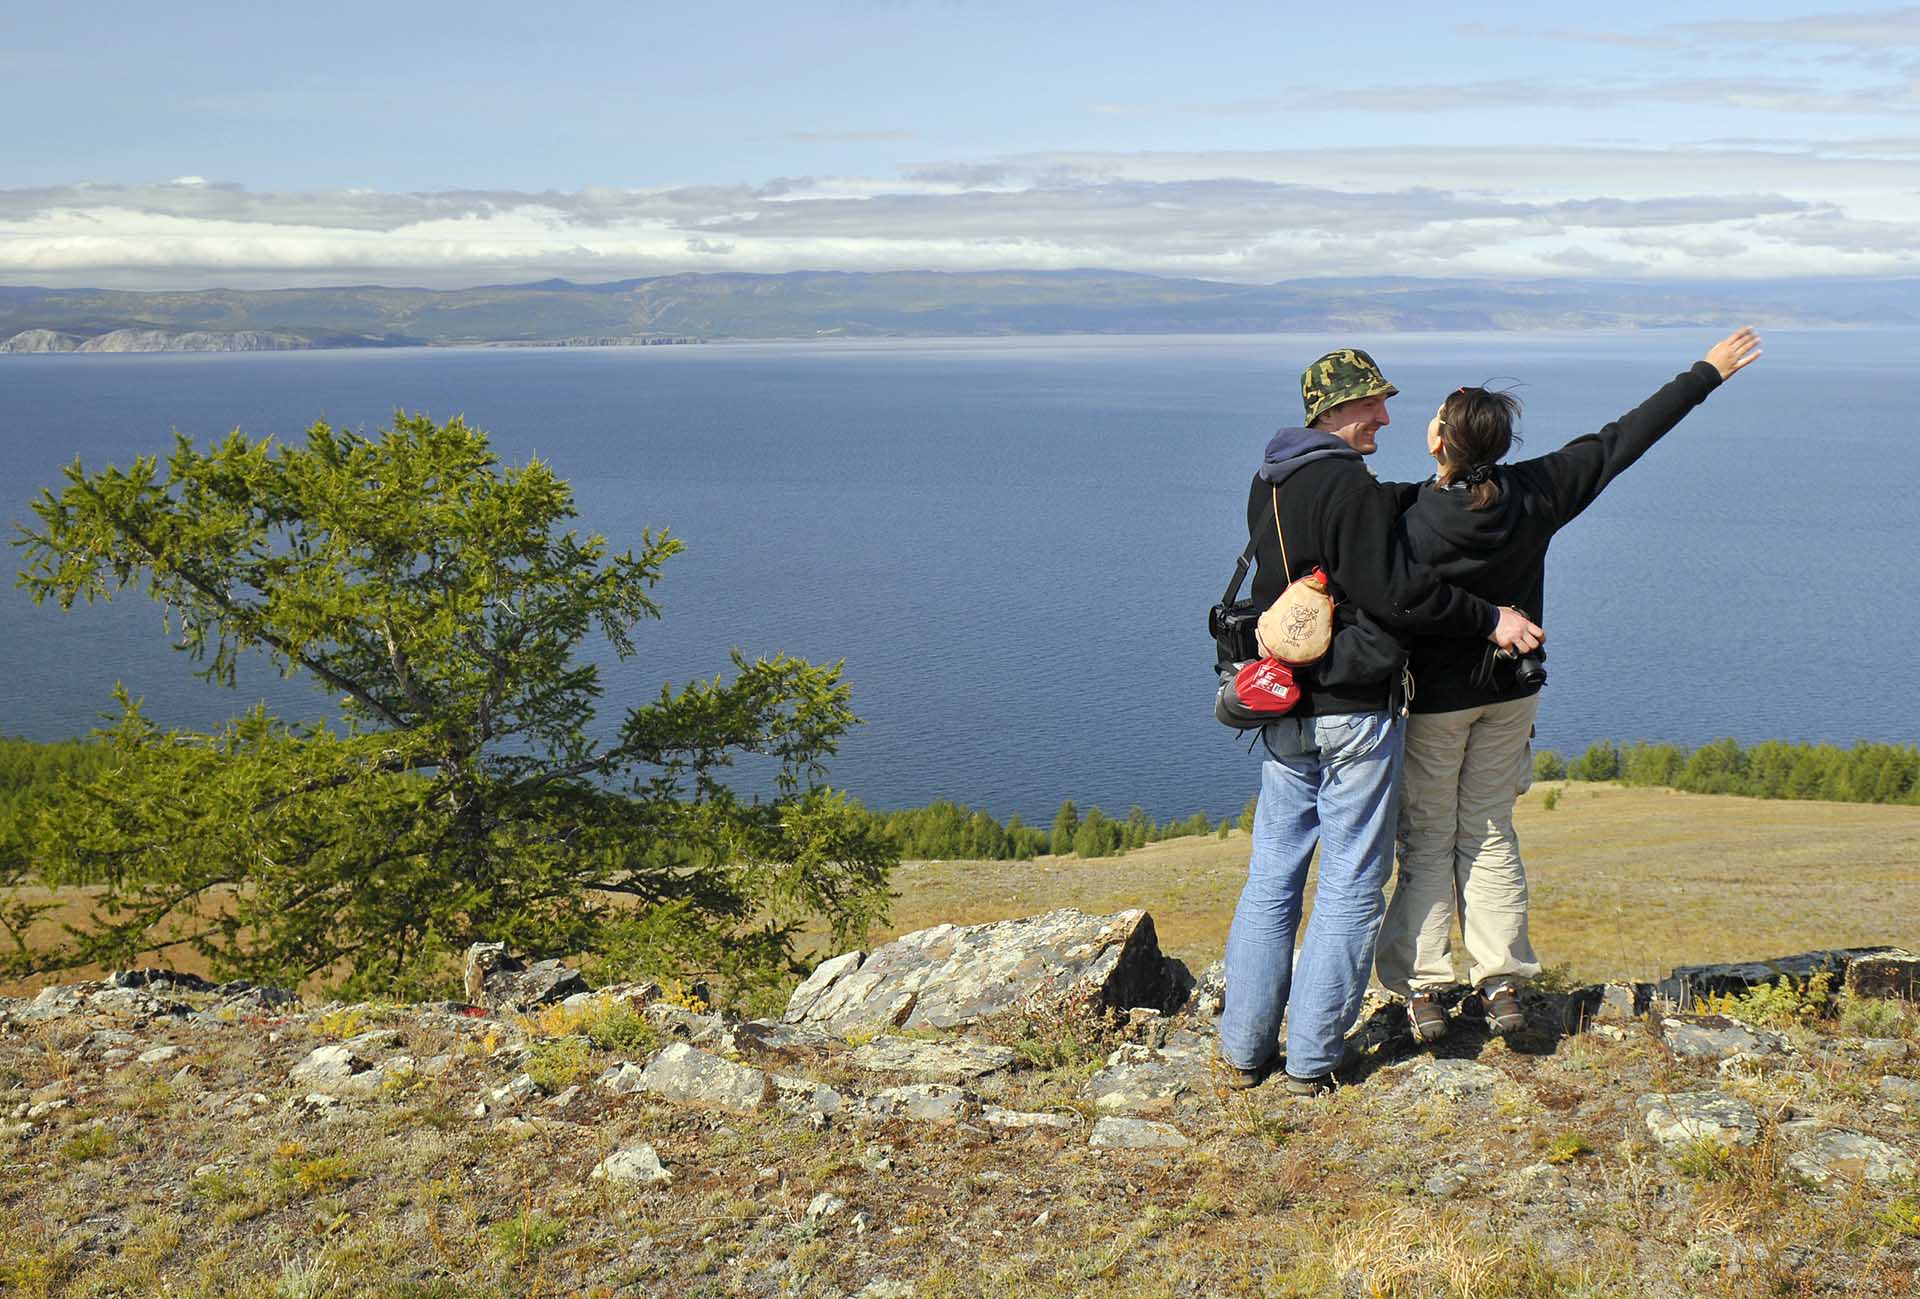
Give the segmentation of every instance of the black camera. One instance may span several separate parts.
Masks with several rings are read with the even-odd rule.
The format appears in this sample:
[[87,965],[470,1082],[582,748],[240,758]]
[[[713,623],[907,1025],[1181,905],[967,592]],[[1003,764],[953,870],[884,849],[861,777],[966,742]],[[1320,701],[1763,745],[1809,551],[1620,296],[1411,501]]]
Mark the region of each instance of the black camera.
[[1547,681],[1547,671],[1544,664],[1545,654],[1543,649],[1522,655],[1508,650],[1496,651],[1496,657],[1519,687],[1533,689],[1543,688]]
[[1208,632],[1217,644],[1216,672],[1222,671],[1249,660],[1261,657],[1257,648],[1256,630],[1258,615],[1251,600],[1215,603],[1208,611]]

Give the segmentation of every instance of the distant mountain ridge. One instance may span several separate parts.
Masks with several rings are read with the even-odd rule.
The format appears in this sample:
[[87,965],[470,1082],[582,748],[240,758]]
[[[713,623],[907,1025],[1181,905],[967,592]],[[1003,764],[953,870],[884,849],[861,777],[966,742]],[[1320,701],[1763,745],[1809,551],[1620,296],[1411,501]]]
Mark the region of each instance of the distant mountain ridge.
[[1688,282],[1435,280],[1407,278],[1300,280],[1252,285],[1101,270],[954,272],[925,271],[682,274],[591,284],[557,280],[450,290],[373,286],[272,290],[135,291],[0,287],[0,350],[89,350],[89,341],[122,332],[120,343],[90,350],[170,350],[167,336],[191,336],[196,350],[482,344],[624,344],[705,339],[1394,331],[1637,328],[1751,323],[1762,326],[1920,325],[1920,278]]

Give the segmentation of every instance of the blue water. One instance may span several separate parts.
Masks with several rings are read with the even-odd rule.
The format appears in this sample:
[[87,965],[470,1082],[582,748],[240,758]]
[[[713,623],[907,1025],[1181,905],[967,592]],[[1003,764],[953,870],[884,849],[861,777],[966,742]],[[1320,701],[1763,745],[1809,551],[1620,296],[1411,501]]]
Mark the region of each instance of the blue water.
[[[575,485],[582,524],[626,547],[649,525],[687,540],[658,591],[666,619],[641,627],[639,655],[605,667],[606,718],[674,683],[723,671],[729,648],[844,661],[864,725],[831,764],[834,783],[887,808],[948,797],[1045,822],[1063,797],[1165,817],[1237,811],[1255,784],[1253,761],[1211,717],[1211,647],[1202,623],[1242,544],[1247,480],[1273,425],[1298,420],[1298,368],[1336,343],[1369,346],[1402,390],[1372,465],[1383,478],[1426,477],[1425,418],[1448,387],[1494,378],[1523,382],[1525,454],[1539,454],[1627,409],[1705,351],[1718,330],[1610,335],[1150,338],[740,345],[603,350],[425,350],[218,355],[0,357],[0,519],[27,521],[29,499],[77,455],[91,468],[166,449],[175,428],[203,441],[232,429],[294,437],[316,418],[373,431],[397,408],[468,416],[512,463],[538,453]],[[1906,392],[1920,336],[1908,330],[1770,334],[1765,359],[1721,389],[1556,541],[1547,581],[1550,670],[1539,743],[1571,754],[1595,739],[1915,740],[1920,620],[1920,453]],[[325,697],[253,663],[236,693],[198,684],[164,641],[159,610],[135,595],[65,615],[0,592],[0,732],[50,739],[87,730],[122,679],[164,725],[205,726],[261,696],[289,715],[319,715]]]

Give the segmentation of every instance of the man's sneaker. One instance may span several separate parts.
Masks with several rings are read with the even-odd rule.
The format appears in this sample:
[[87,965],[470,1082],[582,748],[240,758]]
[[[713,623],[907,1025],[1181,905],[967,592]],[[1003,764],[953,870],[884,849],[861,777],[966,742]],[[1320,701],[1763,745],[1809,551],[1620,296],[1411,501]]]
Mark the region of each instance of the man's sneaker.
[[1245,1090],[1260,1086],[1277,1068],[1280,1059],[1277,1055],[1269,1059],[1265,1064],[1252,1068],[1246,1068],[1238,1065],[1218,1053],[1215,1058],[1216,1065],[1222,1075],[1226,1086],[1233,1090]]
[[1505,982],[1494,982],[1481,987],[1480,994],[1489,1031],[1496,1036],[1503,1036],[1523,1030],[1526,1025],[1525,1015],[1520,1003],[1515,985]]
[[1449,1030],[1449,1021],[1445,1010],[1431,993],[1415,992],[1409,998],[1407,1004],[1408,1017],[1413,1036],[1420,1044],[1430,1044],[1443,1038]]
[[1332,1092],[1337,1085],[1333,1073],[1328,1073],[1304,1079],[1288,1073],[1283,1075],[1283,1089],[1286,1095],[1297,1097],[1313,1097]]

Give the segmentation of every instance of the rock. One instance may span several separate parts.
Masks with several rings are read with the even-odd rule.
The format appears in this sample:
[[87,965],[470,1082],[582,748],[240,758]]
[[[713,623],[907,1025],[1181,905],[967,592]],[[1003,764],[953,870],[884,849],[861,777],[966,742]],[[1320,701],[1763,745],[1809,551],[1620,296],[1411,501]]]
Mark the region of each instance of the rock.
[[1428,1176],[1422,1184],[1422,1189],[1427,1195],[1439,1198],[1451,1198],[1473,1185],[1478,1178],[1484,1176],[1487,1170],[1485,1164],[1467,1163],[1441,1169]]
[[839,1113],[846,1105],[846,1099],[832,1087],[810,1079],[777,1074],[771,1076],[775,1107],[786,1113],[829,1116]]
[[1183,1030],[1170,1033],[1162,1047],[1153,1048],[1138,1044],[1124,1044],[1109,1055],[1103,1068],[1085,1083],[1080,1094],[1103,1111],[1121,1113],[1168,1109],[1180,1095],[1203,1090],[1209,1085],[1214,1040]]
[[1656,1033],[1679,1056],[1704,1059],[1719,1059],[1741,1054],[1753,1056],[1783,1055],[1790,1048],[1787,1040],[1779,1034],[1753,1029],[1722,1015],[1667,1015],[1659,1016],[1655,1028]]
[[177,991],[201,993],[214,991],[217,985],[206,979],[189,973],[157,968],[118,971],[111,974],[107,981],[109,987],[123,989],[160,987]]
[[23,1116],[28,1122],[36,1122],[48,1115],[70,1106],[72,1102],[64,1098],[39,1101],[29,1106]]
[[1882,951],[1856,956],[1849,964],[1846,976],[1846,990],[1855,996],[1895,998],[1908,1001],[1920,1000],[1920,957],[1900,949],[1886,949]]
[[140,1019],[187,1015],[192,1009],[184,1003],[162,999],[143,988],[125,988],[109,987],[93,993],[87,999],[88,1012],[115,1014]]
[[71,985],[53,985],[43,988],[30,1003],[14,1012],[13,1018],[22,1022],[41,1022],[68,1017],[85,1010],[89,985],[75,984]]
[[821,1053],[846,1045],[845,1040],[822,1028],[805,1024],[789,1024],[773,1020],[754,1020],[735,1026],[732,1036],[736,1048],[796,1058],[806,1053]]
[[1894,1075],[1887,1075],[1878,1080],[1876,1087],[1881,1094],[1889,1097],[1896,1101],[1906,1103],[1920,1102],[1920,1081]]
[[343,1102],[335,1096],[321,1092],[312,1092],[289,1104],[304,1114],[314,1117],[326,1117],[331,1115],[341,1107]]
[[1708,995],[1741,994],[1758,985],[1772,984],[1784,975],[1801,984],[1816,974],[1829,973],[1837,982],[1848,977],[1853,962],[1868,958],[1916,959],[1898,948],[1877,947],[1821,950],[1754,962],[1677,967],[1656,986],[1657,994],[1684,1011]]
[[76,351],[84,340],[81,336],[45,329],[29,329],[15,334],[0,342],[0,352],[13,353],[63,353]]
[[398,1030],[389,1028],[369,1030],[343,1040],[342,1045],[357,1053],[373,1051],[399,1044],[402,1040],[402,1035]]
[[231,331],[170,331],[154,329],[120,328],[86,339],[72,350],[79,352],[238,352],[304,350],[312,346],[311,341],[296,335],[251,330]]
[[1186,1147],[1190,1142],[1179,1130],[1168,1124],[1150,1120],[1109,1116],[1097,1119],[1089,1143],[1092,1147],[1123,1149],[1177,1149]]
[[660,1050],[644,1069],[639,1089],[670,1100],[712,1105],[736,1111],[752,1111],[765,1101],[770,1087],[768,1076],[760,1070],[733,1063],[685,1044],[675,1043]]
[[1196,1018],[1204,1020],[1216,1019],[1223,1012],[1226,992],[1224,961],[1214,961],[1201,975],[1187,1005],[1188,1012]]
[[923,1078],[955,1081],[982,1076],[1009,1068],[1015,1061],[1014,1051],[1003,1046],[963,1039],[933,1041],[888,1035],[876,1038],[854,1051],[850,1060],[855,1066],[868,1070],[905,1073]]
[[228,1011],[238,1015],[276,1013],[299,1005],[300,999],[297,993],[287,989],[269,986],[255,986],[243,980],[219,986],[220,999],[214,1006],[215,1011]]
[[1433,1094],[1457,1099],[1489,1090],[1504,1080],[1504,1075],[1492,1067],[1467,1060],[1448,1058],[1438,1058],[1415,1062],[1409,1072],[1412,1080]]
[[842,1197],[823,1191],[815,1196],[807,1207],[806,1216],[809,1220],[822,1220],[835,1216],[846,1209],[847,1201]]
[[1901,1039],[1875,1038],[1866,1038],[1842,1043],[1850,1056],[1870,1063],[1885,1064],[1905,1060],[1911,1053],[1908,1043]]
[[595,1086],[620,1094],[629,1094],[643,1090],[644,1067],[631,1062],[620,1062],[611,1066],[595,1079]]
[[1789,1156],[1785,1162],[1789,1169],[1817,1187],[1836,1180],[1850,1184],[1864,1181],[1875,1184],[1912,1179],[1917,1172],[1914,1159],[1896,1148],[1869,1136],[1835,1129],[1816,1136],[1806,1148]]
[[550,1098],[545,1103],[546,1107],[555,1110],[563,1110],[579,1097],[581,1090],[580,1085],[574,1084],[567,1087]]
[[734,1022],[730,1017],[717,1013],[698,1012],[670,1003],[655,1003],[645,1007],[644,1013],[647,1020],[664,1034],[679,1037],[695,1045],[730,1053],[736,1049],[733,1034]]
[[299,1064],[290,1071],[288,1081],[313,1086],[338,1083],[349,1080],[370,1068],[369,1062],[355,1055],[351,1049],[340,1042],[316,1048]]
[[584,978],[576,971],[556,960],[544,960],[528,965],[509,955],[503,943],[475,943],[467,950],[464,967],[465,994],[470,1003],[491,1008],[525,1011],[563,1000],[570,996],[590,990]]
[[884,1027],[950,1028],[1007,1010],[1063,1012],[1079,1008],[1121,1010],[1144,1006],[1170,1011],[1184,1002],[1193,981],[1182,963],[1161,956],[1150,916],[1138,909],[1100,918],[1065,908],[1038,917],[970,926],[943,925],[905,935],[869,954],[849,952],[822,964],[793,994],[784,1017],[787,1022],[823,1025],[838,1033]]
[[538,1085],[529,1074],[521,1073],[502,1085],[490,1090],[487,1099],[494,1106],[517,1104],[529,1099],[539,1091]]
[[1712,1141],[1724,1146],[1751,1146],[1758,1140],[1760,1127],[1758,1119],[1750,1104],[1719,1090],[1642,1096],[1637,1102],[1649,1131],[1657,1143],[1666,1149],[1681,1149],[1701,1141]]
[[991,1126],[1013,1130],[1021,1130],[1037,1128],[1058,1129],[1072,1129],[1080,1123],[1076,1116],[1055,1113],[1014,1111],[988,1104],[982,1109],[981,1120]]
[[916,1293],[912,1284],[904,1281],[881,1278],[872,1281],[851,1296],[851,1299],[914,1299]]
[[958,1122],[966,1113],[970,1097],[962,1088],[939,1084],[916,1084],[885,1089],[863,1099],[858,1106],[858,1113],[864,1117],[876,1119],[902,1118],[914,1121],[944,1124]]
[[137,1063],[147,1065],[163,1063],[173,1059],[181,1053],[180,1047],[168,1044],[154,1047],[138,1055],[136,1059]]
[[589,1174],[591,1179],[620,1183],[647,1185],[663,1185],[672,1183],[672,1175],[664,1166],[654,1148],[649,1143],[620,1149],[597,1164]]

